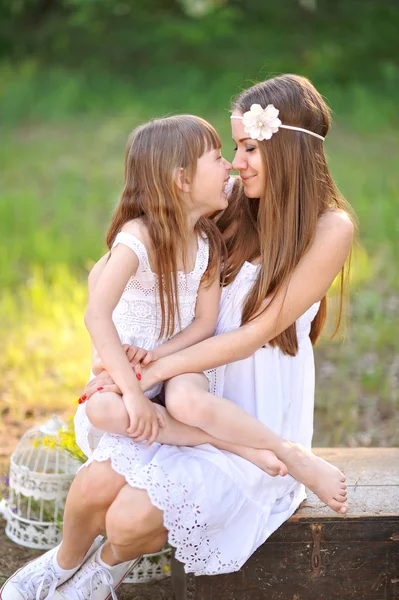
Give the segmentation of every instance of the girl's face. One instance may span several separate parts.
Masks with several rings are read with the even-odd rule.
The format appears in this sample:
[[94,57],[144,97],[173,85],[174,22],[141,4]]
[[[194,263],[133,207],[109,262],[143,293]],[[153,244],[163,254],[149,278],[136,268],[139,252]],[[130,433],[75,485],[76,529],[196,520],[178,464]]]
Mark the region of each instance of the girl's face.
[[[241,119],[231,119],[232,133],[232,138],[236,145],[235,152],[235,156],[232,163],[232,168],[239,171],[244,187],[245,194],[249,198],[260,198],[263,194],[265,189],[266,177],[265,169],[259,149],[258,141],[252,140],[244,130],[244,126]],[[242,113],[236,111],[232,114],[242,116]]]
[[196,173],[192,183],[190,197],[195,209],[203,215],[210,214],[216,211],[225,209],[228,205],[227,196],[225,189],[230,175],[231,165],[222,155],[220,149],[214,149],[202,155],[198,160]]

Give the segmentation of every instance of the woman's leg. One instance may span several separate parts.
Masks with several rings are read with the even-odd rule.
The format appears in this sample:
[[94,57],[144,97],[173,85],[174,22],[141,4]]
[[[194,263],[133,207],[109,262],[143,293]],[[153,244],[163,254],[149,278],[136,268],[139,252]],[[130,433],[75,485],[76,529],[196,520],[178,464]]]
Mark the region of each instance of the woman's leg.
[[117,474],[112,468],[108,460],[103,462],[94,462],[86,468],[79,471],[72,484],[67,497],[64,515],[63,540],[57,555],[57,562],[62,569],[72,569],[81,563],[86,553],[96,536],[105,531],[106,513],[120,491],[126,484],[125,478]]
[[163,524],[163,512],[152,504],[146,491],[135,488],[125,484],[108,510],[106,517],[106,525],[107,541],[104,545],[101,552],[101,558],[106,564],[113,566],[123,562],[129,561],[142,555],[156,552],[162,549],[167,540],[167,531]]
[[[114,591],[122,582],[142,554],[154,553],[161,550],[167,540],[167,532],[163,524],[163,513],[152,504],[146,491],[134,488],[125,483],[112,503],[106,514],[106,524],[107,541],[87,559],[78,571],[54,592],[54,599],[63,600],[81,598],[105,600],[111,596],[115,598]],[[103,480],[103,486],[108,483]]]

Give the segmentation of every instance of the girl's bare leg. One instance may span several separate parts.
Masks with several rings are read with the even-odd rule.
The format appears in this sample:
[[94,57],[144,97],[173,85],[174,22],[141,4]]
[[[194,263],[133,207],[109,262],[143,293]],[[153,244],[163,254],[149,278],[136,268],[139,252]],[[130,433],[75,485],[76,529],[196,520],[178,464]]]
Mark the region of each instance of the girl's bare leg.
[[172,418],[168,412],[161,406],[156,407],[162,413],[167,427],[159,429],[159,433],[156,441],[163,444],[182,446],[195,446],[207,443],[221,450],[227,451],[242,457],[251,462],[272,476],[280,475],[285,476],[288,472],[286,466],[276,456],[273,451],[263,450],[242,446],[217,439],[198,428],[186,425]]
[[64,515],[63,540],[57,555],[57,562],[62,569],[72,569],[81,563],[96,536],[104,532],[106,515],[109,508],[126,482],[125,478],[117,474],[110,465],[109,461],[94,462],[86,468],[79,471],[72,484],[67,497]]
[[93,426],[100,430],[115,434],[128,435],[127,430],[130,424],[129,416],[126,409],[122,398],[119,394],[112,392],[95,392],[86,403],[86,414]]
[[346,513],[348,508],[346,502],[346,479],[342,472],[297,444],[289,442],[281,438],[254,417],[230,401],[210,394],[205,376],[201,374],[189,374],[176,377],[167,382],[166,393],[166,404],[168,412],[176,419],[188,425],[196,427],[221,440],[244,446],[271,450],[287,467],[290,474],[309,488],[324,502],[337,512]]
[[[161,443],[184,446],[193,446],[208,443],[218,448],[238,455],[255,464],[272,476],[287,474],[287,467],[270,451],[246,447],[219,440],[197,428],[186,425],[173,419],[163,411],[168,422],[167,429],[160,429],[157,441]],[[88,401],[86,407],[86,413],[92,425],[101,430],[122,435],[127,435],[127,429],[129,425],[129,418],[121,396],[112,392],[95,393]]]

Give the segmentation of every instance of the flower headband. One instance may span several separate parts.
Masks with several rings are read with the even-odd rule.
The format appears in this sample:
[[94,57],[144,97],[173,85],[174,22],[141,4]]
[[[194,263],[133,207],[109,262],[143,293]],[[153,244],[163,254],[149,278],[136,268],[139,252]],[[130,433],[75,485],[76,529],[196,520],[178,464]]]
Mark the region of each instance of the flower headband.
[[274,133],[278,132],[279,128],[289,129],[306,133],[323,140],[325,139],[323,136],[303,128],[289,125],[283,125],[278,117],[279,110],[275,108],[273,104],[269,104],[264,110],[259,104],[252,104],[251,108],[241,116],[239,115],[232,115],[230,119],[240,119],[243,121],[244,131],[250,135],[251,139],[261,141],[270,139]]

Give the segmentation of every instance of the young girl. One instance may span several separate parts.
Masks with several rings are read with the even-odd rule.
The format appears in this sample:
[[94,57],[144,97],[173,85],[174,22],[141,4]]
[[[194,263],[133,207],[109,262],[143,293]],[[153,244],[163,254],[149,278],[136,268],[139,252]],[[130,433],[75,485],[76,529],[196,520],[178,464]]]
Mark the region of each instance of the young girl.
[[[77,443],[89,457],[104,432],[128,435],[138,442],[166,441],[172,433],[177,437],[176,443],[185,444],[185,430],[169,419],[162,409],[150,401],[159,393],[161,385],[156,385],[144,395],[132,366],[141,355],[144,364],[185,348],[213,335],[216,325],[220,296],[220,278],[221,236],[214,222],[205,216],[227,208],[227,187],[231,165],[220,155],[221,142],[216,132],[208,123],[197,117],[184,115],[151,121],[133,132],[127,145],[125,167],[125,187],[108,232],[107,241],[110,251],[106,265],[99,278],[93,273],[89,279],[89,300],[85,321],[92,339],[94,349],[122,392],[122,396],[112,392],[98,392],[85,403],[82,397],[75,421]],[[229,424],[228,415],[231,410],[243,423],[258,427],[259,423],[229,401],[197,404],[186,397],[183,406],[175,406],[174,386],[166,385],[165,401],[168,411],[179,421],[199,427],[226,441],[222,446],[258,464],[271,475],[286,474],[286,467],[269,451],[257,452],[255,448],[231,446],[234,440],[228,430]],[[195,388],[208,390],[208,378],[203,374],[187,375]],[[167,424],[168,432],[158,431]]]

